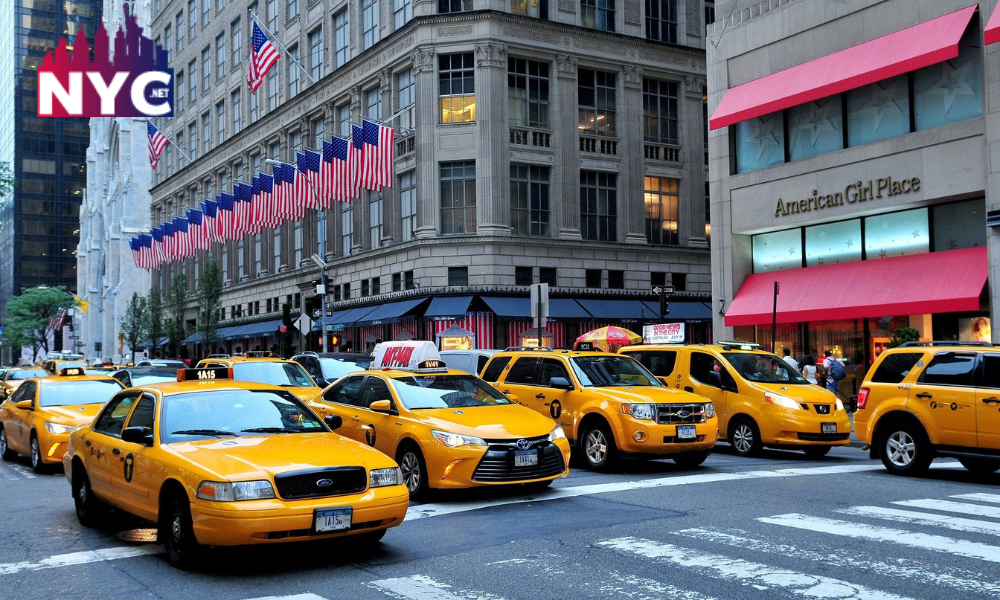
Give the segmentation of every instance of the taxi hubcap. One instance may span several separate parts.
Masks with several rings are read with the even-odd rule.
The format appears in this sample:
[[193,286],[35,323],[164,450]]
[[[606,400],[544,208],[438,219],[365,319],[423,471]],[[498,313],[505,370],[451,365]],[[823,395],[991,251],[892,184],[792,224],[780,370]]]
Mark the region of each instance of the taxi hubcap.
[[86,484],[80,484],[77,493],[79,503],[82,507],[86,506],[87,495]]
[[607,441],[603,433],[599,429],[589,432],[586,441],[586,453],[589,460],[595,464],[599,464],[603,462],[607,454]]
[[916,446],[914,440],[908,433],[901,431],[897,431],[890,435],[886,444],[886,449],[890,462],[899,467],[907,467],[913,460],[916,453]]
[[182,539],[182,531],[181,518],[179,514],[174,516],[171,526],[171,531],[173,539],[178,542]]
[[738,426],[734,431],[734,444],[739,452],[747,452],[751,449],[753,442],[753,434],[749,426],[744,424]]
[[6,453],[7,449],[7,443],[6,434],[4,430],[0,430],[0,453]]
[[419,487],[420,483],[420,471],[419,462],[413,453],[406,453],[403,457],[400,466],[406,486],[411,493],[416,491]]
[[33,465],[37,464],[40,460],[40,453],[38,445],[37,439],[33,439],[31,443],[31,459]]

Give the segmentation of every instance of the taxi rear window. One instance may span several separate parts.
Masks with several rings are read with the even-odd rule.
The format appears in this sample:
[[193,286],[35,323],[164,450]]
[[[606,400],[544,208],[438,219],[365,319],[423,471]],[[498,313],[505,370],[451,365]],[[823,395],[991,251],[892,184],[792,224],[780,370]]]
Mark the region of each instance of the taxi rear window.
[[8,381],[15,380],[24,380],[32,378],[45,377],[49,375],[49,373],[42,369],[27,369],[23,370],[15,370],[10,372],[7,378]]
[[500,357],[495,357],[490,361],[482,375],[482,379],[489,382],[497,382],[504,368],[510,363],[512,356],[502,356]]
[[95,381],[79,381],[52,383],[42,386],[39,398],[40,406],[70,406],[90,404],[102,404],[106,402],[123,387],[116,381]]
[[315,386],[315,382],[298,363],[290,362],[282,362],[255,361],[253,362],[233,363],[234,375],[235,380],[269,384],[287,387],[310,387]]
[[677,351],[657,350],[648,350],[650,351],[631,352],[627,355],[636,359],[654,374],[659,377],[665,377],[671,375],[675,367],[677,356]]
[[474,376],[462,375],[418,376],[392,378],[392,383],[402,404],[410,410],[489,406],[513,404],[510,400]]
[[902,382],[921,358],[923,354],[919,352],[902,352],[898,353],[887,354],[882,360],[871,377],[871,383],[877,383],[898,384]]

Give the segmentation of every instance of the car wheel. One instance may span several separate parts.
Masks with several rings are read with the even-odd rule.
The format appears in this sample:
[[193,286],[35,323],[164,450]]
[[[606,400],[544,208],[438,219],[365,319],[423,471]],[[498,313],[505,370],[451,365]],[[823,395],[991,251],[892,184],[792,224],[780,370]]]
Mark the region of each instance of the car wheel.
[[880,454],[882,462],[889,472],[900,475],[918,475],[927,470],[933,458],[930,453],[930,448],[925,436],[919,428],[910,423],[903,422],[889,424],[884,431],[880,443]]
[[617,450],[613,436],[607,426],[603,424],[591,424],[582,434],[580,444],[581,455],[587,468],[596,471],[606,471],[611,469],[617,459]]
[[672,460],[679,466],[686,468],[692,468],[700,466],[707,460],[709,453],[705,452],[699,453],[688,453],[672,457]]
[[988,475],[1000,470],[1000,460],[996,460],[975,458],[959,458],[959,462],[969,471],[975,474],[982,475]]
[[553,478],[548,480],[532,482],[523,484],[525,489],[529,492],[533,492],[542,491],[548,489],[554,482]]
[[17,453],[11,450],[8,445],[7,435],[4,429],[0,426],[0,457],[4,461],[12,461],[17,457]]
[[816,459],[821,458],[825,456],[830,452],[831,448],[830,446],[812,446],[804,448],[803,447],[803,451],[808,458]]
[[74,468],[71,488],[77,517],[82,526],[89,527],[96,527],[100,524],[107,511],[107,506],[94,495],[86,471],[81,467]]
[[187,498],[175,493],[167,500],[166,504],[162,509],[160,538],[163,542],[167,561],[173,566],[183,569],[188,569],[195,564],[201,547],[194,536],[190,511],[190,505]]
[[369,548],[377,545],[384,537],[386,535],[387,529],[382,529],[377,531],[358,534],[352,537],[356,547]]
[[40,447],[37,436],[32,432],[30,440],[30,461],[33,471],[38,474],[44,473],[46,471],[46,467],[42,460],[40,449]]
[[405,484],[412,498],[416,499],[425,498],[428,490],[426,465],[421,452],[415,445],[408,444],[399,451],[397,459]]
[[763,447],[758,426],[752,419],[744,417],[735,421],[731,424],[728,436],[728,440],[737,454],[741,456],[754,456],[759,455]]

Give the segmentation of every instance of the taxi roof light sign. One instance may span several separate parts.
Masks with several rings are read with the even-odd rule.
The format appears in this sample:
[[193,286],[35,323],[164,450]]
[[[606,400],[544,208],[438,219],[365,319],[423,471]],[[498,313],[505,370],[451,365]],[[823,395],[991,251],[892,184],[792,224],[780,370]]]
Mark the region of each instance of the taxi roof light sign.
[[441,360],[437,348],[433,342],[427,341],[401,341],[397,342],[379,343],[374,350],[373,369],[389,369],[419,372],[447,372],[447,364]]
[[61,369],[59,374],[64,377],[69,376],[85,376],[85,369],[78,367],[70,367]]
[[177,382],[190,381],[204,381],[227,380],[233,379],[233,369],[230,367],[216,367],[212,368],[183,368],[177,370]]

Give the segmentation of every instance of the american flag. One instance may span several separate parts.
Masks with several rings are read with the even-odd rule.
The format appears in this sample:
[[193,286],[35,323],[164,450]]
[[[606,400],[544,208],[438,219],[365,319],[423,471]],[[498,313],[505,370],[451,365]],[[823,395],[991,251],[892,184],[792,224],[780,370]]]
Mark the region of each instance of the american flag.
[[[306,205],[310,202],[312,194],[304,175],[294,165],[285,165],[286,175],[291,177],[291,196],[290,207],[291,213],[290,218],[295,221],[304,217]],[[297,152],[296,165],[298,162],[298,154]]]
[[166,254],[164,248],[164,231],[162,227],[151,227],[151,234],[153,238],[152,249],[154,264],[159,265],[166,261]]
[[279,59],[280,55],[260,28],[255,20],[253,20],[251,57],[249,63],[248,85],[253,93],[261,86],[268,71]]
[[150,269],[154,267],[155,265],[152,252],[152,237],[147,234],[140,234],[139,238],[140,252],[140,257],[142,261],[141,268]]
[[262,202],[260,195],[260,181],[259,174],[252,177],[250,206],[249,229],[251,233],[255,234],[259,233],[263,225],[262,220],[263,211]]
[[186,258],[192,256],[189,233],[188,231],[187,220],[183,217],[174,217],[173,222],[174,236],[173,234],[174,244],[174,256],[177,258]]
[[378,190],[385,186],[391,186],[393,177],[394,133],[394,129],[363,119],[364,151],[364,162],[365,166],[363,186],[372,190]]
[[163,232],[163,241],[164,255],[166,260],[172,260],[176,259],[175,248],[176,247],[174,239],[174,229],[171,221],[168,221],[162,224]]
[[263,225],[270,227],[277,227],[281,222],[277,214],[276,205],[274,195],[274,178],[270,175],[260,174],[260,194],[263,209],[262,216]]
[[241,182],[234,185],[234,196],[236,200],[234,213],[235,229],[235,235],[234,239],[238,239],[250,231],[250,216],[252,200],[252,187]]
[[223,193],[220,196],[218,207],[217,219],[219,226],[220,237],[224,240],[231,240],[236,239],[234,224],[234,218],[235,198],[231,195]]
[[329,208],[330,200],[334,198],[333,159],[333,148],[331,143],[324,141],[322,144],[322,150],[319,174],[319,188],[321,196],[324,200],[323,205],[324,208]]
[[204,220],[202,211],[197,209],[193,209],[186,211],[189,227],[189,233],[194,250],[207,250],[210,246],[210,241],[204,228]]
[[206,237],[208,243],[215,242],[221,242],[223,241],[218,231],[217,210],[218,212],[218,202],[213,200],[207,200],[202,203],[203,223],[203,230],[205,231]]
[[364,129],[352,124],[352,129],[351,152],[348,159],[349,171],[349,176],[351,176],[353,183],[354,197],[358,195],[360,188],[364,186],[363,175],[365,169],[364,142]]
[[346,202],[359,194],[350,169],[351,163],[350,158],[353,151],[353,145],[350,140],[334,137],[331,142],[331,176],[333,199]]
[[325,204],[325,208],[329,206],[328,200],[324,202],[322,190],[318,186],[319,182],[320,156],[318,153],[306,150],[304,154],[297,154],[297,165],[299,173],[304,180],[305,192],[303,205],[307,208],[318,209]]
[[158,163],[158,159],[162,151],[169,141],[157,128],[151,121],[147,120],[147,142],[148,158],[152,168],[155,169]]
[[138,237],[134,237],[129,239],[129,243],[133,256],[134,261],[136,266],[140,268],[146,268],[143,264],[140,241]]

